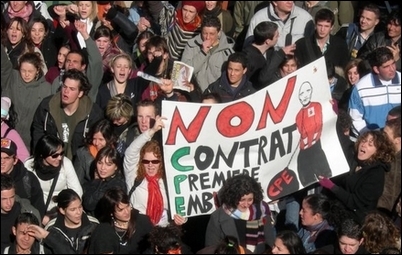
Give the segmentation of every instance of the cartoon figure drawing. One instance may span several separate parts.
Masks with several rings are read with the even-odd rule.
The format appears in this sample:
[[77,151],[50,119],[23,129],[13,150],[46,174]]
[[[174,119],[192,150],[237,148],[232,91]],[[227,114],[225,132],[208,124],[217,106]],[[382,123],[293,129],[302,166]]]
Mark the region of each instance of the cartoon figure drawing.
[[316,176],[321,175],[327,177],[331,177],[332,173],[325,154],[322,148],[320,139],[323,126],[322,105],[318,102],[311,102],[313,87],[309,82],[304,82],[299,89],[299,100],[302,106],[296,117],[296,122],[297,128],[301,136],[300,137],[299,145],[300,149],[297,160],[299,180],[304,187],[317,181]]

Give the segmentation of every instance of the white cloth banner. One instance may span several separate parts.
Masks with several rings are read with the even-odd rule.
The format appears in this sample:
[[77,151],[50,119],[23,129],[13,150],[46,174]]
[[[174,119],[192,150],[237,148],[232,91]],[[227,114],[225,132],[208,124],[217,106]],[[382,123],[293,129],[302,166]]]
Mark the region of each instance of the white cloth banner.
[[328,177],[334,176],[347,172],[349,168],[338,140],[335,126],[337,117],[332,108],[331,98],[324,57],[304,67],[248,97],[228,103],[216,104],[206,104],[162,101],[162,116],[167,118],[163,131],[163,148],[170,207],[172,216],[176,213],[188,217],[213,213],[215,209],[214,196],[228,177],[242,173],[246,173],[260,182],[267,202],[280,198],[317,182],[316,176],[322,175]]

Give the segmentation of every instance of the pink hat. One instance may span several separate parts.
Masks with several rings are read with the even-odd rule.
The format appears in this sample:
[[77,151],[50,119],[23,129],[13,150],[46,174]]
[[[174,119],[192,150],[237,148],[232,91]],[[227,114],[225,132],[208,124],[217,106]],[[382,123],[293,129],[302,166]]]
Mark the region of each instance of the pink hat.
[[195,7],[197,11],[197,13],[199,13],[205,9],[205,1],[182,1],[182,8],[185,5],[189,5]]

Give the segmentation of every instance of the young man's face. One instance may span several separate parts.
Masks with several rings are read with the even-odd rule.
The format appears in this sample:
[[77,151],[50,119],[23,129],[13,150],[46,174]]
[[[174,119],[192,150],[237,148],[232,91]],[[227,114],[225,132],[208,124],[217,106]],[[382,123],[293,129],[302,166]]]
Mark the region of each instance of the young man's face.
[[329,21],[325,21],[324,20],[320,21],[317,21],[316,26],[316,35],[318,39],[320,39],[328,37],[330,34],[332,27],[331,23]]
[[377,24],[378,24],[379,20],[376,16],[374,12],[367,10],[363,10],[360,16],[359,21],[360,27],[362,31],[365,31],[373,29]]
[[237,62],[233,62],[231,60],[228,64],[227,71],[228,79],[230,84],[235,84],[239,83],[242,79],[243,75],[245,75],[247,68],[244,68],[241,63]]
[[17,247],[24,251],[30,250],[33,245],[35,241],[35,237],[30,235],[29,235],[27,230],[29,226],[29,224],[27,223],[21,223],[17,225],[17,227],[12,226],[12,231],[15,236],[15,240]]
[[66,78],[61,90],[61,100],[63,105],[69,105],[73,104],[79,100],[83,95],[83,91],[79,91],[80,85],[80,81],[71,79],[70,78]]
[[7,153],[3,152],[1,152],[1,173],[4,174],[10,174],[14,166],[18,161],[17,157],[14,155],[9,156]]
[[13,187],[12,189],[6,190],[2,190],[1,193],[1,212],[2,214],[6,214],[10,212],[12,209],[14,205],[15,201],[15,190]]
[[375,66],[373,67],[373,71],[378,74],[380,79],[387,81],[389,81],[393,79],[395,77],[396,73],[396,65],[394,60],[392,59],[384,63],[380,66]]
[[82,56],[76,53],[69,53],[66,58],[65,65],[65,67],[66,71],[72,69],[76,69],[81,71],[85,70],[86,65],[83,65],[82,62]]

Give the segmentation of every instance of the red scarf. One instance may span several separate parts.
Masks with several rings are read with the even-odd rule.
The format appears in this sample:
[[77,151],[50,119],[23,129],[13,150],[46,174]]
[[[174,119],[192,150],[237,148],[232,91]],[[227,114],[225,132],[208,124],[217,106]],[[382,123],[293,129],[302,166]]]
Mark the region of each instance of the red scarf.
[[193,22],[185,24],[183,20],[183,16],[182,11],[180,8],[178,11],[177,9],[176,20],[176,21],[179,26],[182,30],[187,31],[193,32],[197,30],[201,25],[201,19],[198,13],[193,21]]
[[11,7],[8,8],[8,14],[10,18],[11,19],[15,17],[20,17],[24,19],[24,20],[28,22],[29,20],[29,18],[33,11],[33,7],[28,2],[23,9],[22,9],[18,12],[13,11]]
[[152,223],[155,225],[160,221],[163,211],[163,199],[159,185],[158,181],[159,177],[146,175],[146,178],[148,182],[148,197],[146,213],[149,217]]

